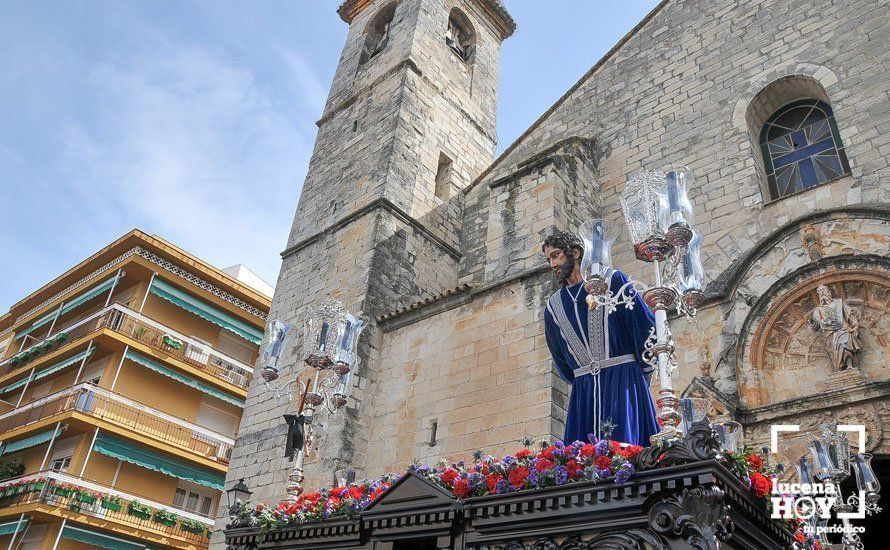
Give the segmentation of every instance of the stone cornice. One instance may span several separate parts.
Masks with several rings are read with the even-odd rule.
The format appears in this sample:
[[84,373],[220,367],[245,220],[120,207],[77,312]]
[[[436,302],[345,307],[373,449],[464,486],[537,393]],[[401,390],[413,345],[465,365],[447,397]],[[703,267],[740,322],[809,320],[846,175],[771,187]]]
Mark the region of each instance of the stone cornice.
[[404,210],[386,198],[378,198],[354,210],[350,213],[336,221],[326,228],[297,242],[280,253],[283,260],[309,245],[318,241],[323,238],[340,230],[353,221],[379,209],[385,210],[414,229],[429,241],[437,246],[444,252],[456,260],[460,260],[461,253],[432,232],[428,227],[414,218]]
[[[502,41],[512,35],[516,29],[516,24],[514,20],[500,0],[475,0],[475,2],[486,15],[499,33]],[[373,0],[345,0],[339,7],[337,11],[343,21],[350,25],[356,16],[373,3]]]
[[747,426],[764,422],[770,422],[802,415],[811,414],[815,411],[839,408],[848,408],[854,404],[890,396],[890,380],[879,382],[868,382],[840,389],[825,391],[811,395],[773,403],[748,409],[742,409],[738,411],[740,423]]

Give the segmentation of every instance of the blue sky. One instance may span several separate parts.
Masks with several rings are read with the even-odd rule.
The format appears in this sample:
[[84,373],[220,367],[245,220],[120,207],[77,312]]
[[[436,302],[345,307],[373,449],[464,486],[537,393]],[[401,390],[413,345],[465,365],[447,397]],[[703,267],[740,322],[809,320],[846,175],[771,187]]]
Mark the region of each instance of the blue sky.
[[[221,268],[243,262],[274,285],[316,132],[316,126],[348,27],[335,13],[339,0],[188,1],[6,0],[0,24],[0,213],[0,311],[134,227],[157,234]],[[579,0],[505,0],[520,29],[502,48],[498,151],[510,144],[658,2],[654,0],[597,1]]]

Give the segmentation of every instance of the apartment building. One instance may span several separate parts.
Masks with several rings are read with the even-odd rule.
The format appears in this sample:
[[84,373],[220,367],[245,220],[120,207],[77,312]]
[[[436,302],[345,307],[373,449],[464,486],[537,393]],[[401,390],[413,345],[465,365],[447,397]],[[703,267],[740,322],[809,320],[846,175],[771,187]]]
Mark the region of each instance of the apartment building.
[[157,237],[133,230],[12,306],[0,320],[0,548],[45,549],[108,548],[134,550],[146,548],[206,549],[217,508],[224,499],[224,481],[270,305],[268,287],[257,290],[256,277],[241,265],[224,272]]

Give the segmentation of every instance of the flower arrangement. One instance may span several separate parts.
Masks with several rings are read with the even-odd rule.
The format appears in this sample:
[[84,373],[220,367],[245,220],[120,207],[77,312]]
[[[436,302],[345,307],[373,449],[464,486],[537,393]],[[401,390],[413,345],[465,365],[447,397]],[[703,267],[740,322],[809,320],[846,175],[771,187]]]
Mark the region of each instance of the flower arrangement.
[[[526,447],[502,458],[487,456],[480,451],[476,451],[472,463],[440,463],[436,468],[414,464],[408,470],[444,488],[460,499],[548,487],[581,481],[610,480],[620,484],[626,482],[634,472],[632,461],[643,447],[592,438],[588,443],[577,441],[567,446],[563,442],[545,443],[536,453],[530,449],[531,441],[526,441]],[[301,494],[294,504],[281,503],[273,509],[261,503],[254,507],[244,504],[238,514],[236,523],[260,528],[263,533],[287,526],[341,517],[349,517],[358,513],[389,488],[401,476],[386,474],[378,479]]]
[[415,466],[412,470],[417,474],[427,478],[447,489],[460,499],[495,494],[502,494],[527,489],[537,489],[579,481],[596,481],[609,479],[619,484],[626,482],[634,472],[632,460],[643,448],[635,445],[624,446],[616,442],[591,438],[588,443],[577,441],[567,445],[560,441],[544,444],[538,452],[533,452],[528,446],[500,459],[477,452],[471,465],[460,462],[450,465],[440,464],[435,470],[424,466]]

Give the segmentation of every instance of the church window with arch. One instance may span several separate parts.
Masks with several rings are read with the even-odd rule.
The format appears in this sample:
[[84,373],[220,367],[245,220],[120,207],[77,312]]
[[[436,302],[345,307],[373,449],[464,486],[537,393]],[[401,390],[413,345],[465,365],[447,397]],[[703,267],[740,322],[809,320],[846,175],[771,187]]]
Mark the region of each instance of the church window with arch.
[[378,54],[383,51],[389,42],[391,29],[395,12],[396,4],[392,3],[381,9],[369,24],[365,34],[365,39],[362,52],[359,61],[359,65],[362,65]]
[[472,58],[475,51],[476,36],[472,25],[466,15],[456,8],[453,8],[449,14],[449,18],[444,37],[446,45],[450,48],[452,52],[465,62],[469,62]]
[[777,110],[763,125],[759,141],[768,183],[773,199],[778,199],[814,186],[833,181],[850,173],[849,165],[831,107],[825,102],[814,99],[806,99],[793,102]]

